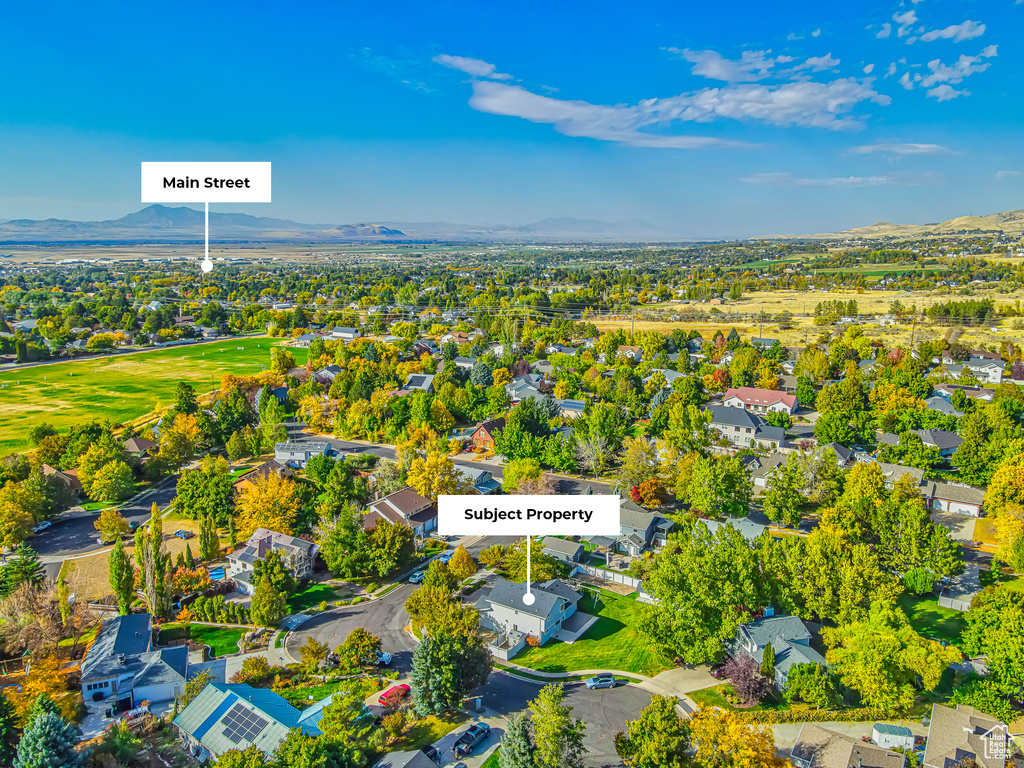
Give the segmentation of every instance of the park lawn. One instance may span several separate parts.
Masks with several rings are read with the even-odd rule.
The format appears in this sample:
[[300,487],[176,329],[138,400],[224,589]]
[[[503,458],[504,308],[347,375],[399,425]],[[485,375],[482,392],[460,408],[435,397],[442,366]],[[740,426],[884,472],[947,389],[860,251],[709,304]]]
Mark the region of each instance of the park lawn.
[[599,617],[581,639],[571,644],[551,640],[543,646],[535,648],[527,647],[513,659],[516,663],[538,671],[551,672],[569,672],[588,669],[607,669],[653,676],[672,667],[670,661],[654,645],[652,641],[636,629],[639,622],[641,607],[633,597],[619,595],[601,590],[599,606],[596,611],[589,591],[578,604],[578,611]]
[[936,597],[919,597],[903,594],[898,599],[897,604],[906,614],[911,624],[921,635],[952,644],[958,644],[962,633],[966,626],[965,613],[939,606]]
[[[6,384],[4,400],[0,405],[0,455],[31,449],[28,434],[32,427],[44,421],[65,432],[71,425],[101,417],[116,422],[127,422],[171,405],[175,387],[180,380],[190,383],[201,393],[214,390],[224,374],[254,375],[269,364],[269,349],[278,342],[265,336],[236,338],[214,343],[168,348],[125,355],[64,362],[28,368],[0,371],[0,384]],[[300,366],[305,362],[306,349],[290,348]]]
[[[238,642],[249,630],[245,628],[222,627],[202,625],[192,623],[190,627],[190,637],[196,643],[210,646],[212,656],[232,655],[239,652]],[[186,630],[183,624],[170,623],[163,626],[158,637],[158,644],[164,644],[184,638],[186,634]]]
[[293,595],[287,600],[290,613],[297,613],[326,601],[330,603],[339,597],[338,591],[333,588],[323,584],[314,584]]

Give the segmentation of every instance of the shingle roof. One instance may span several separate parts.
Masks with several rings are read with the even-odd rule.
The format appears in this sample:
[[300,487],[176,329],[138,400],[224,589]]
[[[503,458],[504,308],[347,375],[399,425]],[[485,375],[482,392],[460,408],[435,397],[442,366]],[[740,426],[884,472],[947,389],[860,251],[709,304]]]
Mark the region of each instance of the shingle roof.
[[955,449],[962,443],[962,439],[955,433],[939,429],[933,429],[925,430],[915,429],[910,431],[917,435],[925,445],[933,445],[941,449]]
[[[954,708],[934,703],[923,764],[932,768],[943,768],[965,757],[972,756],[984,768],[1003,768],[1004,759],[987,757],[997,751],[991,747],[986,751],[986,735],[994,728],[1003,724],[980,711],[963,704]],[[993,746],[1006,746],[1005,730],[1000,738],[997,733]]]
[[480,601],[513,609],[517,611],[542,618],[548,618],[562,602],[570,602],[569,593],[578,600],[580,595],[567,586],[556,580],[540,584],[532,584],[532,592],[535,597],[535,602],[528,606],[522,601],[527,590],[526,585],[508,581],[502,578],[498,578],[488,596]]
[[905,475],[909,475],[919,485],[923,482],[924,474],[923,470],[902,465],[879,462],[879,466],[886,479],[894,483],[902,479]]
[[654,520],[658,516],[644,509],[628,498],[622,498],[620,505],[620,525],[640,530],[646,531]]
[[935,482],[930,482],[923,491],[926,498],[938,498],[944,500],[980,505],[984,503],[985,490],[964,485]]
[[403,751],[390,753],[382,757],[372,768],[437,768],[436,764],[431,760],[420,750],[413,751]]
[[182,645],[177,647],[163,649],[144,655],[146,665],[141,672],[137,673],[133,681],[133,687],[151,686],[166,683],[184,682],[187,676],[189,646]]
[[123,447],[129,452],[134,453],[145,451],[158,446],[159,442],[137,437],[133,437],[126,440],[122,443]]
[[124,616],[119,616],[105,622],[87,653],[82,665],[82,680],[109,676],[123,672],[127,666],[120,661],[122,654],[127,662],[141,667],[138,657],[151,649],[151,618],[149,614],[131,614]]
[[544,549],[570,556],[576,556],[584,545],[581,543],[555,537],[549,536],[543,539],[542,545]]
[[710,533],[715,534],[722,526],[731,525],[748,541],[754,541],[763,534],[767,527],[744,518],[734,519],[722,521],[700,518],[699,522],[705,526]]
[[902,768],[905,761],[905,755],[882,748],[845,735],[827,730],[813,723],[808,722],[803,725],[791,753],[791,757],[815,768]]
[[723,397],[723,401],[735,397],[746,403],[768,406],[781,402],[790,408],[796,407],[798,403],[796,395],[776,390],[763,389],[750,387],[729,388]]

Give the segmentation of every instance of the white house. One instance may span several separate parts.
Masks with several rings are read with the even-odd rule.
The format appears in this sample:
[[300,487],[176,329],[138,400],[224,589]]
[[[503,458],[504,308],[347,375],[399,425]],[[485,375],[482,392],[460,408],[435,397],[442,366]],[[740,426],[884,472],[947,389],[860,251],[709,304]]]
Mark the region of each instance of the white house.
[[344,341],[351,341],[360,337],[361,333],[358,328],[337,326],[331,330],[331,337],[335,339],[340,339]]
[[811,633],[802,620],[795,616],[765,616],[739,626],[729,651],[733,656],[742,655],[750,656],[760,663],[767,645],[771,644],[775,652],[774,682],[779,690],[784,690],[789,672],[794,666],[809,663],[826,665],[825,659],[810,646]]
[[287,441],[274,444],[275,461],[283,465],[299,468],[303,468],[312,457],[320,455],[330,455],[332,450],[327,442],[315,441],[305,441],[299,442]]
[[723,405],[728,407],[741,408],[761,414],[776,412],[792,415],[799,409],[799,402],[795,394],[780,391],[748,387],[728,388],[723,398]]
[[481,626],[492,635],[489,645],[492,654],[506,660],[513,657],[525,645],[527,637],[533,637],[542,645],[557,635],[560,639],[573,641],[583,634],[597,618],[584,614],[577,614],[577,604],[582,596],[559,579],[530,585],[535,601],[529,606],[523,601],[528,586],[498,578],[489,594],[481,597],[477,603],[481,618]]
[[759,415],[742,408],[723,406],[707,406],[712,415],[711,428],[738,448],[755,448],[760,447],[776,450],[785,439],[785,430],[781,427],[771,426]]

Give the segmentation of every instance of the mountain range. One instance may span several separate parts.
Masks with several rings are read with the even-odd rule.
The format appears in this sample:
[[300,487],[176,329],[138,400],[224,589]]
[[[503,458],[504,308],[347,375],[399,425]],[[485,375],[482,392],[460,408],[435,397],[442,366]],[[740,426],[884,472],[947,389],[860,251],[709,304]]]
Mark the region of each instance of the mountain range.
[[[210,236],[213,241],[234,240],[288,242],[417,241],[428,240],[485,241],[524,240],[530,241],[559,240],[660,240],[675,239],[648,222],[635,219],[615,222],[570,218],[549,218],[531,225],[517,226],[499,224],[477,225],[454,224],[447,222],[393,222],[342,224],[305,224],[289,220],[254,216],[238,213],[210,212]],[[204,235],[204,212],[184,206],[174,207],[155,204],[117,219],[98,221],[76,221],[60,219],[31,220],[27,219],[0,220],[0,242],[65,242],[174,241],[203,239]]]
[[[885,221],[880,221],[868,226],[857,227],[839,232],[799,236],[810,239],[880,238],[885,237],[917,237],[974,231],[999,232],[1010,234],[1024,234],[1024,210],[1012,210],[983,216],[970,215],[958,217],[938,223],[920,224],[897,224]],[[798,236],[788,235],[776,235],[772,239],[792,239]]]

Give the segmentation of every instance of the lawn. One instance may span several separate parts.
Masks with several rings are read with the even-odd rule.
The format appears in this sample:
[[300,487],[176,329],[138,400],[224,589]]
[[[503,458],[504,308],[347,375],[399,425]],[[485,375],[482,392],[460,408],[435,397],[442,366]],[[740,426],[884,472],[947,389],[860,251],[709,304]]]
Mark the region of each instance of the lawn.
[[288,600],[288,608],[291,613],[296,613],[314,606],[316,606],[325,601],[329,603],[339,598],[338,591],[330,587],[323,584],[313,584],[304,590],[293,595]]
[[731,691],[731,686],[728,682],[714,687],[695,691],[686,694],[695,702],[706,706],[717,707],[731,711],[758,711],[762,710],[786,708],[785,702],[778,702],[774,697],[769,697],[766,701],[751,707],[738,708],[731,704],[726,697],[726,693]]
[[353,679],[332,680],[322,684],[283,689],[279,690],[280,695],[287,700],[294,706],[301,708],[308,706],[313,701],[319,701],[326,697],[339,691],[356,693],[360,699],[364,699],[377,689],[377,685],[368,678],[357,678]]
[[551,640],[540,648],[526,648],[513,659],[518,664],[535,670],[549,672],[569,672],[587,669],[611,669],[652,676],[672,667],[670,660],[655,648],[651,640],[637,630],[641,607],[633,597],[602,591],[596,611],[589,591],[577,606],[580,612],[599,615],[598,621],[588,629],[583,638],[571,644]]
[[922,635],[952,644],[958,644],[962,632],[966,626],[965,613],[941,607],[935,597],[918,597],[905,594],[898,599],[898,605],[906,614],[912,626]]
[[[212,656],[230,655],[238,652],[238,642],[247,632],[249,628],[240,628],[220,627],[192,624],[190,628],[190,637],[196,643],[210,646]],[[171,623],[163,626],[158,637],[158,644],[164,644],[186,637],[184,625]]]
[[413,723],[396,739],[388,745],[388,752],[411,750],[417,750],[429,744],[434,744],[468,720],[468,716],[461,712],[439,716],[429,716]]
[[[162,349],[132,354],[0,371],[0,384],[6,385],[0,411],[0,455],[29,449],[28,433],[33,426],[45,421],[62,430],[100,416],[116,422],[126,422],[171,404],[177,381],[188,381],[201,393],[215,389],[224,374],[249,375],[259,373],[269,362],[269,347],[277,342],[266,336],[237,338],[215,343]],[[306,350],[292,348],[298,364],[305,363]]]
[[481,768],[498,768],[499,764],[499,750],[495,749],[488,757],[482,765]]
[[1013,591],[1024,592],[1024,577],[1016,577],[1011,574],[1003,573],[987,569],[982,569],[979,573],[979,581],[982,587],[990,586],[997,583],[1009,590]]

